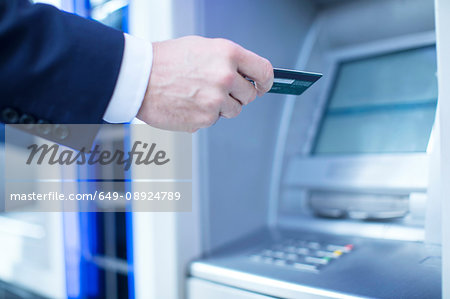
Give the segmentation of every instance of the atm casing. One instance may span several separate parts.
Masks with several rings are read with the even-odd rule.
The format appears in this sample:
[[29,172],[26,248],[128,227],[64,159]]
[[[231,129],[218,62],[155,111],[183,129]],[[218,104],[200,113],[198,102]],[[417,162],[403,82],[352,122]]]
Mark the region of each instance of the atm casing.
[[[439,158],[435,149],[439,147],[438,125],[434,126],[427,153],[384,155],[311,156],[312,147],[339,61],[435,44],[433,1],[417,1],[407,2],[391,0],[386,1],[306,1],[266,2],[254,14],[246,15],[254,27],[267,28],[263,16],[270,16],[272,27],[284,29],[279,32],[269,31],[267,36],[254,36],[244,19],[239,18],[242,9],[251,6],[250,1],[232,1],[221,5],[204,4],[206,35],[218,35],[230,38],[268,57],[275,65],[324,73],[324,78],[301,97],[267,95],[253,103],[239,118],[230,122],[221,122],[202,134],[199,156],[207,157],[200,168],[201,199],[202,256],[190,264],[187,294],[189,298],[224,298],[231,296],[238,298],[362,298],[441,298],[440,206],[437,189],[439,183],[434,174],[439,171]],[[316,274],[267,264],[255,263],[249,260],[249,255],[253,252],[290,237],[329,243],[354,244],[355,250]],[[409,214],[401,219],[380,221],[319,218],[311,211],[308,200],[313,192],[333,197],[383,196],[406,199],[409,203]],[[220,26],[220,22],[233,14],[249,31],[241,32]],[[288,61],[285,52],[290,53],[297,49],[297,61]]]

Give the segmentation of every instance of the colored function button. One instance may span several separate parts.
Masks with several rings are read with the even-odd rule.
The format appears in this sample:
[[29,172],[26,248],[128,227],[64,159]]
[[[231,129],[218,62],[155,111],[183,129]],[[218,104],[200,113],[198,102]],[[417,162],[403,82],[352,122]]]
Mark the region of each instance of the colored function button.
[[334,251],[338,250],[344,252],[348,252],[349,250],[346,246],[332,245],[327,245],[326,249],[330,251]]
[[342,245],[326,244],[310,241],[292,240],[278,244],[274,244],[269,248],[264,248],[256,254],[250,255],[250,260],[278,266],[287,266],[302,270],[317,272],[323,267],[336,259],[349,252],[355,248],[353,244]]
[[334,256],[337,257],[341,256],[343,253],[343,252],[339,250],[335,250],[333,253]]

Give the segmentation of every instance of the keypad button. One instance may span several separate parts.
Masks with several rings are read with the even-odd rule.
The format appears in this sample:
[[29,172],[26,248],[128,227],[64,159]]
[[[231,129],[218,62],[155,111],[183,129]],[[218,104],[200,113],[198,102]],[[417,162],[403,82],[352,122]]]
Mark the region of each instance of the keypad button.
[[255,254],[256,255],[251,255],[250,257],[252,261],[256,261],[257,262],[262,260],[262,256]]
[[286,249],[287,252],[291,252],[292,253],[296,252],[297,248],[296,247],[291,245],[292,246],[287,246]]
[[285,256],[285,253],[281,251],[275,251],[273,255],[275,256],[273,257],[282,258]]
[[308,245],[309,248],[314,249],[320,249],[321,246],[320,245],[318,242],[309,242]]
[[293,267],[294,267],[301,270],[313,271],[317,271],[318,269],[316,265],[307,264],[301,263],[293,263]]
[[333,252],[333,255],[336,257],[338,257],[342,255],[344,253],[342,251],[338,250],[337,250]]
[[262,260],[262,262],[270,264],[274,261],[274,259],[270,257],[263,257]]
[[309,254],[310,250],[307,248],[297,248],[297,253],[302,255],[306,255]]
[[335,257],[333,253],[333,252],[326,251],[320,250],[315,252],[316,256],[321,257],[328,257],[333,258]]
[[307,256],[306,255],[305,260],[306,262],[314,264],[320,264],[324,265],[328,264],[329,260],[329,259],[315,257]]
[[273,262],[274,264],[280,266],[284,266],[286,265],[286,261],[281,259],[275,259]]
[[290,239],[279,243],[280,244],[272,244],[269,248],[261,250],[259,254],[251,255],[250,258],[253,261],[280,266],[284,266],[293,269],[317,272],[334,260],[338,259],[345,254],[349,253],[353,248],[352,244],[343,245],[327,244],[321,243],[314,241],[310,241]]
[[296,254],[290,253],[286,255],[286,259],[290,260],[294,260],[298,259],[298,256]]

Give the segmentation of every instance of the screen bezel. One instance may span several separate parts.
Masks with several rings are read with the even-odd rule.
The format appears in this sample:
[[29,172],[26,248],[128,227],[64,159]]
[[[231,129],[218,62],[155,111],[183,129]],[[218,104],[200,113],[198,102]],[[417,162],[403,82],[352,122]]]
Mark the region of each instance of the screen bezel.
[[[376,155],[397,154],[420,153],[426,152],[427,148],[422,151],[415,151],[403,152],[399,151],[387,152],[376,152],[372,151],[366,152],[353,151],[336,153],[325,153],[317,152],[318,145],[325,121],[327,108],[330,104],[333,94],[337,87],[337,82],[342,65],[363,60],[394,54],[417,50],[433,48],[436,44],[432,43],[424,45],[422,43],[418,46],[405,49],[397,49],[393,51],[381,53],[377,53],[374,55],[364,55],[361,57],[352,57],[349,59],[342,59],[334,60],[334,73],[327,88],[328,90],[324,106],[321,112],[320,121],[317,126],[313,141],[310,149],[309,154],[313,156],[330,156],[368,155]],[[430,134],[427,146],[428,147],[431,134],[430,130]]]
[[[383,193],[402,193],[407,194],[413,191],[425,191],[428,183],[428,177],[426,173],[428,169],[427,152],[419,153],[396,153],[390,154],[386,153],[374,154],[363,153],[314,155],[313,148],[323,120],[324,112],[327,107],[329,98],[333,89],[335,77],[337,74],[340,63],[347,61],[382,55],[391,53],[434,45],[436,40],[434,31],[364,44],[328,52],[325,59],[329,69],[326,73],[330,75],[323,78],[325,88],[320,96],[315,115],[311,125],[305,147],[307,155],[295,157],[288,167],[285,182],[288,186],[294,186],[309,189],[341,190]],[[361,170],[366,170],[365,175],[361,175]],[[410,165],[409,169],[404,169],[405,165]],[[430,141],[433,137],[433,129],[430,138]]]
[[[436,45],[435,31],[409,35],[404,37],[374,42],[336,50],[329,51],[326,55],[326,59],[328,66],[327,77],[322,78],[324,82],[324,89],[319,98],[318,111],[311,127],[312,131],[307,141],[306,151],[310,156],[314,156],[313,152],[324,118],[326,109],[335,86],[336,78],[339,71],[339,67],[342,63],[379,56],[410,50]],[[388,153],[351,153],[347,154],[324,154],[322,155],[337,157],[341,156],[370,155],[391,155]],[[402,155],[409,153],[398,153]]]

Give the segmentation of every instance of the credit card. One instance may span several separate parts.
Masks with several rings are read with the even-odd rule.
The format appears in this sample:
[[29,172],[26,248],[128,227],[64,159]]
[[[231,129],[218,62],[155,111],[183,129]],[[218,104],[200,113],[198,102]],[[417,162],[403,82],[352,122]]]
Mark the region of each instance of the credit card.
[[322,77],[322,74],[293,70],[282,69],[278,68],[274,68],[274,82],[272,87],[269,91],[269,93],[274,93],[296,95],[300,95],[318,80]]

